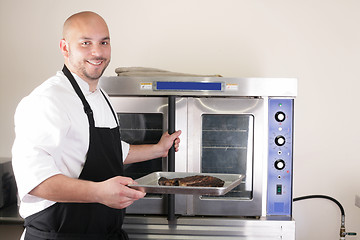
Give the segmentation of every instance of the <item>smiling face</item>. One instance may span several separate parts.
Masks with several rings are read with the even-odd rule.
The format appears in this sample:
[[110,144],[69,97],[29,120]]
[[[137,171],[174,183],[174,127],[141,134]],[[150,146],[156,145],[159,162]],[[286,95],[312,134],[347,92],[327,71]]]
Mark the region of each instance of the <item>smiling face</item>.
[[67,20],[64,25],[63,38],[60,43],[60,47],[64,56],[65,64],[69,69],[72,72],[79,76],[89,84],[91,91],[95,90],[99,79],[102,75],[109,63],[111,58],[111,53],[110,38],[108,28],[104,20],[97,14],[90,12],[83,12],[74,15]]

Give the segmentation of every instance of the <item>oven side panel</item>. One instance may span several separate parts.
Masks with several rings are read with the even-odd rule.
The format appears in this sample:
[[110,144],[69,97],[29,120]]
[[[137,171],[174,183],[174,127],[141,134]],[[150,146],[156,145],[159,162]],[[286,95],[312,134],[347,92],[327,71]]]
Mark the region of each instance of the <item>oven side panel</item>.
[[267,202],[267,216],[291,216],[292,214],[293,166],[293,129],[294,99],[276,98],[269,98],[269,137],[268,166]]

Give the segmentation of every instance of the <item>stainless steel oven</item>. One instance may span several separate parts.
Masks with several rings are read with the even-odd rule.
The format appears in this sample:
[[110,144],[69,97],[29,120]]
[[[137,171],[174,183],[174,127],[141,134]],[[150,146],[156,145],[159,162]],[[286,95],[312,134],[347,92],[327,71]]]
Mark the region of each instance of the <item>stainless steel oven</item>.
[[[169,111],[175,111],[175,128],[182,130],[180,150],[175,155],[175,172],[221,173],[242,174],[246,176],[239,186],[223,196],[175,195],[175,213],[179,220],[190,219],[189,221],[217,219],[214,223],[226,219],[235,221],[249,219],[254,222],[274,224],[271,219],[280,218],[287,224],[292,221],[292,174],[294,118],[294,99],[297,94],[297,80],[290,78],[244,78],[177,77],[102,77],[101,86],[108,94],[120,120],[121,135],[124,140],[132,144],[156,143],[168,128]],[[155,217],[162,219],[168,212],[166,196],[159,194],[147,194],[147,196],[127,208],[131,227],[137,224],[137,216],[150,222]],[[168,158],[162,158],[129,165],[125,168],[126,175],[135,179],[153,172],[168,170]],[[174,109],[170,110],[168,104],[169,96],[175,97]],[[169,226],[168,232],[159,235],[174,233]]]

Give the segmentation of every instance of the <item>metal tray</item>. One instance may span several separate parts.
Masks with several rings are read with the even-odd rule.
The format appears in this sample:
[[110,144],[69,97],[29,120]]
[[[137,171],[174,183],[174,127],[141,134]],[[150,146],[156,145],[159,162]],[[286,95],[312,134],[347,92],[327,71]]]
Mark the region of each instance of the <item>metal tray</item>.
[[[245,176],[240,174],[224,174],[206,173],[172,172],[154,172],[145,176],[135,180],[137,184],[128,185],[129,187],[149,193],[172,194],[179,194],[202,195],[213,195],[217,196],[225,194],[240,184],[242,180]],[[180,186],[162,186],[158,184],[158,180],[160,177],[171,178],[180,178],[190,176],[194,176],[196,175],[203,175],[216,177],[221,179],[225,182],[223,187],[202,187]]]

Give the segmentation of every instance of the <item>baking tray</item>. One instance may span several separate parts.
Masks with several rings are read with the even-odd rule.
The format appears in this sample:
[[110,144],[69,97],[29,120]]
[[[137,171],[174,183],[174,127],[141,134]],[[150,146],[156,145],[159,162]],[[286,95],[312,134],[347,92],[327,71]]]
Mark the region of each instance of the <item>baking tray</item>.
[[[245,176],[240,174],[229,174],[207,173],[178,172],[154,172],[145,176],[135,180],[138,184],[127,185],[130,187],[147,193],[170,194],[179,194],[202,195],[212,195],[217,196],[225,194],[240,184],[242,180]],[[158,184],[158,180],[160,177],[171,178],[180,178],[190,176],[194,176],[196,175],[203,175],[216,177],[221,179],[225,182],[223,187],[204,187],[182,186],[163,186]]]

